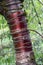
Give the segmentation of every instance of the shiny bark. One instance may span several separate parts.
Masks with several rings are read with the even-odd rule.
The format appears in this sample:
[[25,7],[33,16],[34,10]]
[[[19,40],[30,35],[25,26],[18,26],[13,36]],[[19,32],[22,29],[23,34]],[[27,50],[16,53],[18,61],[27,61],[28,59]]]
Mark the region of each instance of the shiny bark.
[[29,30],[27,28],[27,23],[25,15],[26,14],[22,9],[22,5],[23,7],[22,2],[24,1],[20,0],[22,1],[18,0],[5,0],[5,4],[3,8],[5,9],[5,14],[6,12],[5,16],[8,21],[8,23],[11,33],[13,40],[15,49],[16,53],[15,51],[16,55],[16,65],[36,65],[34,54],[33,50],[32,49],[32,44],[30,39]]

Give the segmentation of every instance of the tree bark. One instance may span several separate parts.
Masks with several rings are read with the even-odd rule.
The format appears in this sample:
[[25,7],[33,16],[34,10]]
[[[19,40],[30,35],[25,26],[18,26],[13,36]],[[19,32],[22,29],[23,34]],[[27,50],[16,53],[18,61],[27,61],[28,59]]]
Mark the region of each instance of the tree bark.
[[6,14],[5,15],[7,16],[5,16],[8,21],[8,23],[11,33],[14,43],[14,45],[16,52],[16,65],[36,65],[34,54],[33,50],[32,49],[32,44],[30,39],[29,30],[27,29],[27,25],[26,21],[25,16],[26,13],[22,10],[22,4],[20,4],[24,1],[23,0],[19,1],[21,0],[5,0],[6,5],[5,3],[4,7]]

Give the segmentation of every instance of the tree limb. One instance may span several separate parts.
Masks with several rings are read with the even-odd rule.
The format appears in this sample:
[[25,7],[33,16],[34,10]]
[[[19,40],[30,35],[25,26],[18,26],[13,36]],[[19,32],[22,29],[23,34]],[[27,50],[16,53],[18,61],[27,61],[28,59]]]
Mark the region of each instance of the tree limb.
[[41,0],[37,0],[42,4],[43,6],[43,2]]
[[43,34],[42,36],[38,31],[30,29],[28,30],[35,32],[41,36],[41,38],[43,38]]
[[39,17],[34,4],[33,0],[31,0],[32,2],[32,4],[34,8],[36,15],[38,19],[38,22],[41,26],[41,23],[39,19]]

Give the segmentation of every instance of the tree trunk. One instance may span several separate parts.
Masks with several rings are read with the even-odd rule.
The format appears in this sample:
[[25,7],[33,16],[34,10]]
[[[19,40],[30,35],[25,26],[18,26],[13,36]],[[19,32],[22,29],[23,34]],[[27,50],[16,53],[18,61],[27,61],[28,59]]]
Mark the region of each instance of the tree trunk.
[[36,65],[34,54],[32,48],[32,44],[30,39],[29,30],[27,28],[27,22],[25,17],[25,13],[22,9],[22,4],[20,4],[24,1],[23,0],[19,1],[21,0],[5,0],[6,4],[5,3],[4,10],[6,7],[6,18],[8,21],[9,26],[11,33],[14,43],[14,45],[16,52],[16,65]]

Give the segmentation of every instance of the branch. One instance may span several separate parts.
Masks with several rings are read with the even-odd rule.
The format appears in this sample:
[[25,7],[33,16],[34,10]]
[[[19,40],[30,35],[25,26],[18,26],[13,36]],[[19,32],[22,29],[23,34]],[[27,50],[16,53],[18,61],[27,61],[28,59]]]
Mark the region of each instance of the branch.
[[43,38],[43,34],[42,36],[38,31],[30,29],[28,30],[35,32],[41,36],[41,38]]
[[39,17],[34,4],[33,0],[31,0],[32,2],[32,4],[36,13],[37,19],[38,17],[38,22],[41,26],[41,23],[39,19]]
[[43,4],[42,0],[38,0],[40,3],[41,4],[43,5]]

